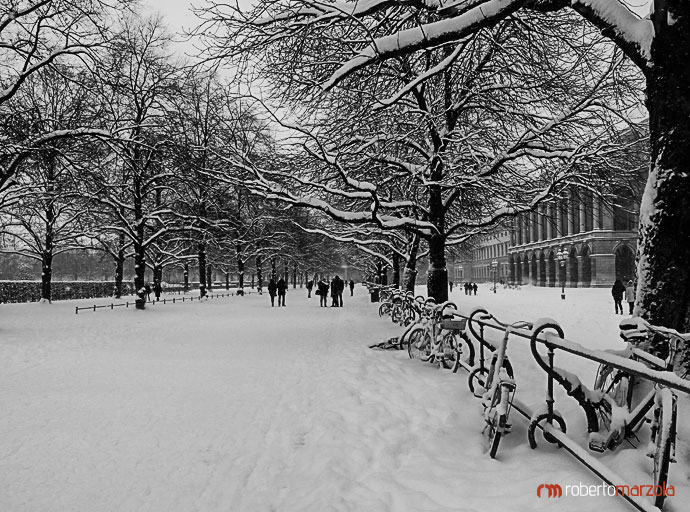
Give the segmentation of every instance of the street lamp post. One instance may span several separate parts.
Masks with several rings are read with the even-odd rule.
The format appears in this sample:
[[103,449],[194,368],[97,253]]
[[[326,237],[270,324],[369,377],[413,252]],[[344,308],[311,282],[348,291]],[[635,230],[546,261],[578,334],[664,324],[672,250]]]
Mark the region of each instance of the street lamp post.
[[560,274],[562,287],[561,298],[565,301],[565,292],[564,288],[565,282],[564,269],[566,261],[568,257],[568,253],[563,248],[557,252],[557,257],[559,261],[560,267]]
[[491,265],[493,272],[493,292],[496,293],[496,279],[497,275],[498,261],[496,260],[492,260]]

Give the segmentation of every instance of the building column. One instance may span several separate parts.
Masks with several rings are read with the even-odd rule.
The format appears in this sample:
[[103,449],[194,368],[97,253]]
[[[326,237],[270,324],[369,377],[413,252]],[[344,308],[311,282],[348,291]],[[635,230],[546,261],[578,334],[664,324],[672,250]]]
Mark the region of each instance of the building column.
[[582,233],[586,231],[586,225],[587,227],[586,218],[586,204],[583,197],[578,203],[579,223],[579,232]]
[[556,206],[556,237],[561,238],[563,235],[562,225],[563,221],[563,214],[562,203],[560,200]]
[[597,196],[598,197],[593,197],[593,230],[601,230],[601,222],[600,220],[601,216],[602,198]]
[[607,230],[613,230],[614,223],[613,222],[613,213],[610,207],[603,205],[602,218],[602,229]]
[[[542,286],[541,280],[542,270],[546,270],[542,268],[542,260],[541,258],[537,258],[536,263],[536,275],[534,281],[535,286]],[[544,264],[546,263],[545,261]]]
[[555,238],[554,237],[554,224],[555,218],[554,211],[554,207],[553,203],[549,203],[546,208],[547,210],[546,238],[548,240]]
[[543,207],[539,205],[537,213],[535,213],[535,217],[537,222],[537,241],[541,241],[544,240],[543,219]]
[[569,193],[567,203],[567,235],[571,235],[574,234],[573,213],[573,195]]
[[591,282],[590,287],[610,287],[615,281],[615,256],[612,254],[595,254],[590,255],[591,263]]

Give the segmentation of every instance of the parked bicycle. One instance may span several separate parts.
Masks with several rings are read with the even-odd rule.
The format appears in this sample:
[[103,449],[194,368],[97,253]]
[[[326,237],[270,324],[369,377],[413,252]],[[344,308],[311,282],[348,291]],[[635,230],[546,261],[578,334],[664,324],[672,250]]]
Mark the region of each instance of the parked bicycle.
[[474,347],[464,332],[464,321],[453,325],[453,311],[457,311],[457,306],[449,301],[436,306],[431,299],[427,299],[421,313],[421,319],[408,330],[404,338],[408,348],[409,358],[436,363],[443,368],[451,369],[456,373],[461,361],[466,366],[473,366],[474,356]]
[[[670,462],[674,462],[677,418],[677,397],[672,388],[687,390],[687,384],[672,372],[678,343],[690,341],[690,336],[670,329],[654,326],[639,318],[634,318],[620,323],[621,337],[629,343],[627,350],[601,352],[588,350],[581,346],[563,339],[563,331],[557,323],[548,319],[538,321],[532,332],[531,349],[536,361],[549,374],[549,386],[545,411],[534,415],[528,429],[528,436],[531,448],[536,447],[535,430],[543,422],[550,424],[550,429],[545,427],[544,438],[551,443],[562,443],[566,439],[557,432],[565,433],[566,427],[563,417],[554,410],[553,382],[558,382],[579,404],[586,414],[590,449],[597,452],[615,449],[626,441],[633,446],[643,441],[636,434],[645,423],[650,423],[651,433],[647,455],[653,459],[653,478],[652,487],[655,507],[661,508],[665,500]],[[554,352],[558,349],[601,362],[595,377],[594,390],[589,390],[574,375],[553,365]],[[541,343],[548,348],[548,358],[537,352],[540,335],[546,336]],[[557,334],[549,334],[546,330],[553,330]]]
[[470,317],[470,321],[493,322],[504,330],[503,338],[495,345],[483,337],[479,338],[481,353],[486,343],[493,352],[488,369],[484,364],[484,358],[482,354],[479,366],[472,370],[468,378],[469,386],[475,396],[482,398],[485,426],[483,432],[487,437],[488,443],[488,452],[491,458],[495,458],[501,438],[510,432],[509,418],[517,385],[514,379],[514,373],[507,354],[507,346],[510,334],[522,330],[532,330],[532,323],[521,321],[510,324],[499,321],[496,317],[482,309],[476,309]]

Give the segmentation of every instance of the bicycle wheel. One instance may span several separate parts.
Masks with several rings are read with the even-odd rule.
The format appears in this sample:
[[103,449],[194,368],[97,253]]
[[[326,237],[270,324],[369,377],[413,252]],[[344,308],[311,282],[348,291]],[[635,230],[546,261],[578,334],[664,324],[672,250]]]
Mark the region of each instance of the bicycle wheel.
[[402,318],[402,312],[400,306],[397,305],[393,307],[391,314],[391,319],[393,323],[399,323]]
[[[595,389],[608,395],[617,406],[629,409],[632,398],[632,387],[629,375],[604,364],[600,364],[595,379]],[[600,424],[609,430],[611,425],[612,409],[611,403],[607,400],[602,400],[596,409]]]
[[665,499],[665,492],[657,492],[660,486],[663,491],[667,487],[669,468],[675,443],[675,439],[677,415],[677,409],[675,398],[667,387],[659,391],[660,395],[660,399],[654,413],[656,427],[653,432],[655,445],[654,460],[653,482],[655,493],[655,506],[661,509]]
[[457,354],[456,362],[457,362],[454,372],[457,372],[460,366],[460,360],[464,363],[465,368],[474,366],[475,354],[475,348],[473,344],[467,336],[463,332],[459,333],[454,333],[456,343],[455,347]]
[[489,455],[493,460],[496,456],[497,452],[504,428],[507,422],[507,418],[506,414],[498,414],[495,410],[492,417],[488,422],[488,451]]
[[429,334],[424,328],[419,328],[411,332],[408,338],[408,354],[411,359],[419,359],[423,361],[428,361],[430,357],[430,348],[431,342]]
[[481,397],[484,389],[486,385],[487,379],[489,373],[489,369],[484,367],[477,367],[470,372],[468,379],[468,385],[470,390],[475,397]]
[[390,314],[391,308],[391,304],[386,302],[385,302],[380,305],[379,310],[378,312],[380,317]]

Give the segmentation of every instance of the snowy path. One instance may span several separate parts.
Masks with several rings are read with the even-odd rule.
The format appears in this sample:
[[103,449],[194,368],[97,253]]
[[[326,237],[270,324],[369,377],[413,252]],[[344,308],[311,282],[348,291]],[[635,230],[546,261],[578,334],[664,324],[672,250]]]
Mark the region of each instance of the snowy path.
[[[516,417],[514,432],[502,442],[497,461],[485,456],[479,404],[466,389],[465,378],[409,359],[404,353],[368,350],[367,345],[398,333],[391,323],[379,319],[363,288],[357,287],[354,300],[346,296],[344,309],[322,309],[300,289],[288,291],[287,308],[269,308],[267,296],[250,295],[200,303],[154,307],[142,313],[123,309],[73,315],[74,302],[1,306],[0,315],[0,510],[12,512],[142,511],[315,512],[555,510],[557,503],[535,497],[540,483],[601,484],[565,454],[548,445],[532,451],[525,444],[525,422]],[[522,400],[536,404],[543,395],[543,377],[519,346],[514,352]],[[485,304],[491,311],[514,313],[515,298],[534,295],[534,310],[524,309],[525,318],[535,319],[545,306],[537,291],[525,290],[508,302],[506,295],[479,300],[455,296],[462,306]],[[629,478],[647,484],[648,461],[637,449],[603,456]],[[678,494],[668,509],[681,511],[690,494],[687,447],[685,443],[671,472]],[[579,511],[595,503],[609,511],[630,510],[623,502],[609,498],[562,498],[557,509]],[[570,312],[575,331],[591,328],[615,332],[615,323],[589,312],[587,299],[580,308],[587,321]],[[582,422],[572,404],[567,405],[569,424],[576,436]]]

